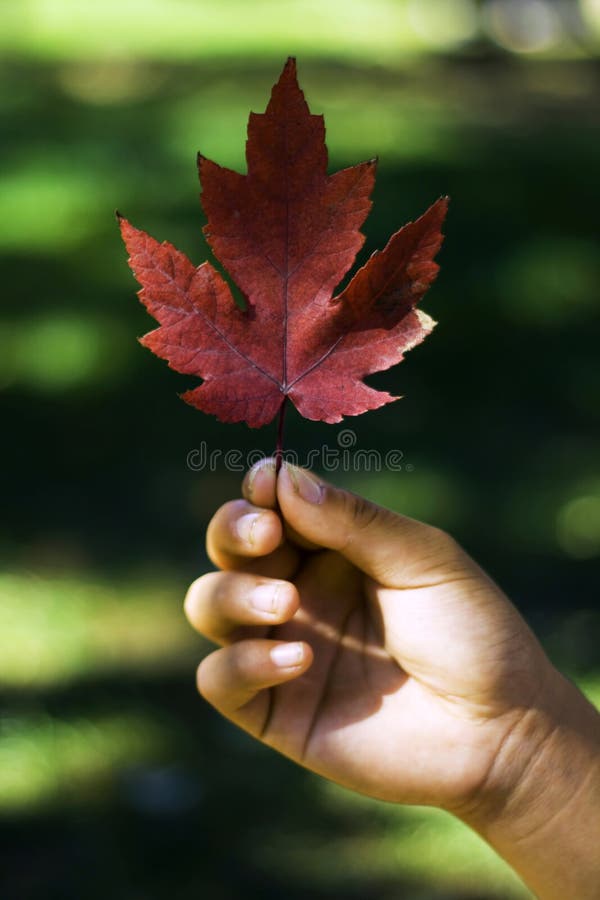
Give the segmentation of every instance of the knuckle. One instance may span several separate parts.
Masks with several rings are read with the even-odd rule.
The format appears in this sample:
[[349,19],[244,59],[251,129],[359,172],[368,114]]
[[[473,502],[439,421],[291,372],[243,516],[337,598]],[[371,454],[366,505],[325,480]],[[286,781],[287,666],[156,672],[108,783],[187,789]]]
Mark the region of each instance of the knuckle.
[[242,498],[237,498],[224,503],[219,511],[224,518],[234,518],[249,511],[254,508],[248,502],[248,501]]
[[226,647],[214,651],[204,658],[198,667],[196,677],[197,691],[206,699],[214,705],[228,691],[234,689],[245,682],[243,663],[243,654],[238,653],[238,647]]
[[443,529],[436,526],[431,526],[431,536],[439,550],[450,558],[461,557],[463,553],[462,549],[454,537],[448,532]]
[[443,529],[436,526],[429,526],[429,544],[439,562],[444,565],[447,572],[463,572],[468,561],[468,556],[455,538],[449,533]]
[[243,643],[233,645],[225,651],[227,654],[227,680],[229,684],[238,686],[244,684],[248,681],[248,660]]
[[344,497],[345,510],[352,527],[359,530],[364,530],[369,528],[379,517],[381,513],[381,509],[361,496],[345,492]]
[[356,539],[363,532],[368,531],[375,523],[380,522],[386,515],[390,515],[390,520],[396,518],[394,514],[380,507],[361,496],[348,491],[341,491],[339,495],[341,508],[341,514],[340,518],[342,523],[340,538],[336,544],[335,549],[343,553]]

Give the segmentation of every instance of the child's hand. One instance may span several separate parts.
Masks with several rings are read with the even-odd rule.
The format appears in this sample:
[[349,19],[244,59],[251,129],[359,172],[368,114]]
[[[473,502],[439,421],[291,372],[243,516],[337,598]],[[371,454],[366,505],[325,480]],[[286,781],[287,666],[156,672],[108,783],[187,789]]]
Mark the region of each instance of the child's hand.
[[449,536],[436,529],[375,506],[354,495],[325,484],[303,470],[283,467],[276,485],[279,510],[275,511],[275,476],[272,465],[254,468],[244,480],[244,500],[232,501],[218,510],[208,529],[208,553],[222,571],[203,576],[190,588],[185,607],[194,627],[225,648],[205,658],[198,673],[199,690],[217,709],[254,735],[314,771],[361,792],[394,801],[455,807],[471,802],[488,777],[507,734],[518,726],[555,676],[535,637],[503,594]]
[[547,811],[521,801],[530,771],[569,716],[589,716],[586,701],[551,665],[531,630],[501,591],[446,533],[381,508],[323,482],[303,470],[284,465],[276,481],[273,463],[261,464],[245,476],[242,499],[225,504],[210,522],[207,538],[208,554],[221,571],[199,577],[187,593],[186,612],[195,628],[223,647],[205,658],[198,671],[199,692],[223,714],[261,740],[315,772],[370,796],[406,803],[438,805],[462,816],[503,849],[490,832],[507,809],[532,832],[546,821]]

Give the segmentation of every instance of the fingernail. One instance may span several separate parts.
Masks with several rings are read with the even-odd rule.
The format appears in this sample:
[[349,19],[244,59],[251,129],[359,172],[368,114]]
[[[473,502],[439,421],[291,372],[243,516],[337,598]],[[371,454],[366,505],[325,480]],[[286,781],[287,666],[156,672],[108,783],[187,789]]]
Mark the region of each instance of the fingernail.
[[279,667],[284,668],[298,666],[303,661],[304,655],[304,649],[301,643],[296,642],[294,643],[279,644],[270,651],[272,661]]
[[288,465],[287,468],[292,484],[294,491],[306,502],[313,504],[319,504],[323,497],[323,486],[321,482],[303,469]]
[[252,607],[258,611],[273,614],[277,612],[278,608],[278,597],[281,589],[281,585],[264,584],[257,587],[253,590],[250,596],[250,603]]
[[269,457],[265,459],[261,460],[253,466],[247,474],[245,480],[245,486],[247,495],[251,498],[255,479],[259,472],[266,470],[275,470],[275,461]]
[[242,516],[236,521],[235,527],[238,537],[250,544],[254,544],[254,532],[256,524],[259,519],[261,514],[250,513]]

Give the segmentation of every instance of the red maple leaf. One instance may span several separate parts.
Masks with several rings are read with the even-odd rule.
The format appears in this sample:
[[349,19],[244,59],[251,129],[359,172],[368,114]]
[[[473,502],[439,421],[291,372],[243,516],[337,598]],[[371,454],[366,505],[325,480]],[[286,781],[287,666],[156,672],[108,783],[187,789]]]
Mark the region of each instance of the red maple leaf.
[[420,217],[394,234],[383,251],[374,253],[338,296],[331,295],[352,264],[365,239],[359,230],[370,209],[376,162],[372,160],[328,175],[323,116],[311,115],[297,82],[295,60],[288,60],[264,114],[250,114],[247,147],[247,176],[222,167],[199,155],[202,202],[209,223],[203,229],[211,249],[241,290],[246,300],[245,310],[236,305],[226,280],[208,261],[197,267],[170,243],[157,241],[119,216],[131,268],[142,287],[138,296],[160,326],[140,340],[178,372],[200,377],[204,383],[182,395],[188,403],[227,422],[243,421],[255,428],[270,422],[289,399],[306,418],[333,423],[381,406],[398,398],[365,385],[363,378],[400,362],[405,352],[423,340],[435,324],[430,317],[415,308],[440,269],[433,261],[443,239],[440,229],[447,210],[447,198],[441,198]]

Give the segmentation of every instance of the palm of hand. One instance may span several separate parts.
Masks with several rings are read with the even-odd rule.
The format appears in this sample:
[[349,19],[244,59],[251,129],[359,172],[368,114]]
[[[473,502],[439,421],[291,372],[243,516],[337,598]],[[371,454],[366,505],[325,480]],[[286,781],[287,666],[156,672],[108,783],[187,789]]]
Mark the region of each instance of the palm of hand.
[[[286,755],[325,777],[361,792],[384,799],[454,808],[465,803],[487,776],[497,751],[514,720],[515,694],[531,692],[537,644],[499,590],[463,554],[444,580],[398,590],[377,584],[333,550],[308,554],[295,578],[302,605],[291,621],[268,630],[268,638],[286,641],[304,640],[313,648],[314,660],[309,670],[296,679],[263,692],[239,713],[238,723]],[[481,615],[473,616],[473,604],[480,606]]]

